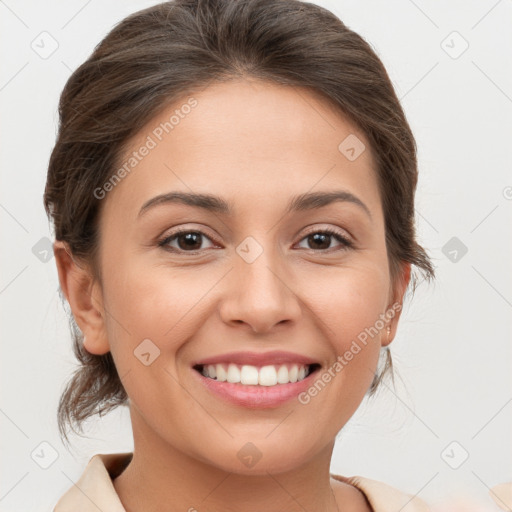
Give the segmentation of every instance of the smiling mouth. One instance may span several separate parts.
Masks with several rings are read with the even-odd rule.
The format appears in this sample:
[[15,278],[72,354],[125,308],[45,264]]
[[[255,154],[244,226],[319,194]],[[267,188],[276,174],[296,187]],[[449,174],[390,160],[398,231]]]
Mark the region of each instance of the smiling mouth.
[[300,382],[320,368],[319,364],[285,364],[258,366],[248,365],[239,365],[232,363],[222,363],[220,364],[196,365],[192,368],[197,371],[205,377],[216,381],[236,384],[240,384],[244,386],[277,386],[291,383]]

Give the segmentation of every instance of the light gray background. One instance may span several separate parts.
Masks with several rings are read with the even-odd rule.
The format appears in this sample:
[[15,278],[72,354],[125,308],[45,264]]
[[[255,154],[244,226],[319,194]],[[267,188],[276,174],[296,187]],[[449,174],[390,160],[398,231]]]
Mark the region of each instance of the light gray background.
[[[390,347],[400,379],[396,392],[385,388],[371,404],[364,401],[337,441],[331,472],[376,478],[436,505],[460,493],[490,510],[499,510],[488,495],[488,488],[512,478],[511,310],[512,306],[511,237],[512,199],[511,147],[512,125],[512,2],[508,0],[434,2],[402,0],[385,1],[331,1],[316,2],[332,10],[350,27],[368,40],[382,59],[397,90],[419,145],[420,179],[417,197],[417,222],[420,241],[429,251],[437,268],[437,283],[429,287],[422,285],[404,310],[397,337]],[[48,511],[80,475],[92,454],[132,450],[128,409],[119,409],[107,417],[89,422],[89,439],[72,438],[76,449],[70,454],[59,441],[55,415],[60,392],[75,366],[66,316],[59,299],[55,259],[44,262],[44,237],[53,238],[41,203],[48,159],[55,140],[58,97],[70,73],[84,61],[110,28],[128,14],[156,3],[152,1],[75,0],[43,2],[0,0],[1,65],[0,70],[1,130],[1,186],[0,190],[1,252],[0,297],[2,321],[2,356],[0,422],[2,428],[0,510]],[[448,241],[454,236],[467,247],[466,255],[457,249],[457,260]],[[51,463],[52,449],[39,443],[48,442],[58,457],[46,470],[38,464]],[[53,43],[59,46],[50,56],[41,53],[51,51]]]

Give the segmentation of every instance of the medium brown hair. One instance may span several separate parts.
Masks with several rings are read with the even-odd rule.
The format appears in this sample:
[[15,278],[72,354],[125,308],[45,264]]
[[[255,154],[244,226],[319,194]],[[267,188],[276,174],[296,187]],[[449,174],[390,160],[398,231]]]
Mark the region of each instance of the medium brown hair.
[[[89,265],[92,275],[101,282],[101,273],[97,264],[100,200],[92,193],[112,176],[130,139],[164,108],[186,95],[216,82],[249,77],[280,84],[307,88],[335,106],[366,135],[376,160],[376,173],[383,207],[390,274],[394,282],[405,262],[412,264],[429,280],[434,278],[434,269],[425,251],[416,241],[414,218],[414,198],[418,175],[415,140],[384,66],[368,43],[329,11],[317,5],[297,0],[171,0],[134,13],[118,23],[96,47],[90,57],[72,73],[61,94],[59,105],[59,128],[56,143],[50,157],[44,199],[47,215],[53,219],[56,240],[66,241],[74,258]],[[110,353],[95,356],[84,349],[82,333],[69,313],[74,352],[80,364],[61,395],[58,410],[58,422],[61,435],[67,440],[66,425],[79,427],[90,416],[107,412],[117,406],[127,404],[127,396]],[[390,352],[386,346],[384,367],[375,377],[369,389],[370,396],[374,393],[386,372],[393,376]],[[413,269],[411,281],[413,292],[417,282]]]

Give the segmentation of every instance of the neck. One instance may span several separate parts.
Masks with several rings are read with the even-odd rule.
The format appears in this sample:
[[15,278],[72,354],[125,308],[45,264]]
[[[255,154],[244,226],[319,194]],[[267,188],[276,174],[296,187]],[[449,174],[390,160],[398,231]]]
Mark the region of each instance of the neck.
[[153,433],[144,436],[144,429],[139,429],[141,418],[136,419],[132,410],[132,420],[134,436],[133,457],[128,467],[112,482],[126,512],[156,512],[164,509],[170,512],[207,510],[213,512],[262,512],[276,512],[284,510],[288,512],[303,512],[307,510],[321,510],[327,512],[338,512],[337,502],[331,487],[329,468],[334,443],[329,444],[321,452],[301,466],[288,471],[277,473],[266,471],[261,474],[243,474],[226,471],[193,457],[170,445]]

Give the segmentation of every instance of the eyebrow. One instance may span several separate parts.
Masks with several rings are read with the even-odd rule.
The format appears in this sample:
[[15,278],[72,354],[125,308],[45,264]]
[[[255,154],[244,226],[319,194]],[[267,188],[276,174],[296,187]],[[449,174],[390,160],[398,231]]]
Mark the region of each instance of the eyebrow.
[[[234,209],[232,205],[221,197],[209,194],[176,192],[170,192],[153,197],[143,204],[137,217],[141,217],[148,210],[158,205],[173,203],[183,204],[203,209],[215,213],[227,215],[231,215]],[[371,219],[372,216],[368,207],[356,195],[344,190],[336,190],[338,191],[320,192],[311,192],[292,197],[287,206],[285,214],[295,212],[317,209],[321,208],[335,202],[348,202],[359,206]]]

